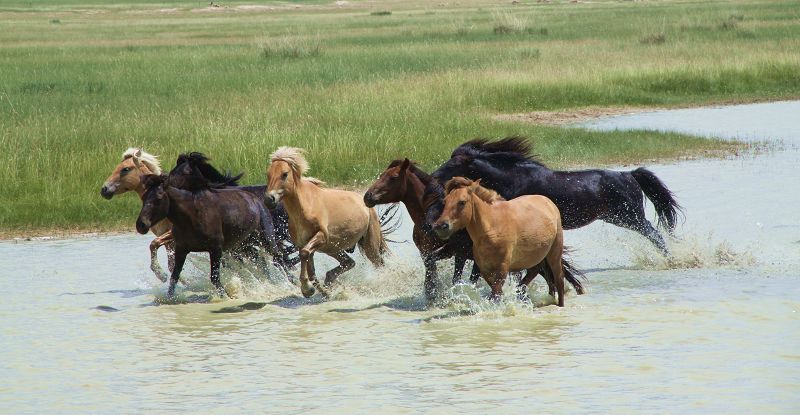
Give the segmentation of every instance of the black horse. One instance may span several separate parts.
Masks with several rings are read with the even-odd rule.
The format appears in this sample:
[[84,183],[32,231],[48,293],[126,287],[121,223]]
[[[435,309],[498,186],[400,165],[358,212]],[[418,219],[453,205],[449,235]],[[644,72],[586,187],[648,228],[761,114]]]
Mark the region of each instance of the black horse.
[[[200,152],[192,152],[179,155],[176,164],[176,168],[186,162],[216,188],[225,187],[237,188],[251,193],[257,196],[262,201],[266,191],[266,185],[255,185],[241,186],[238,182],[244,174],[234,175],[229,171],[224,174],[209,163],[210,159]],[[298,250],[292,242],[288,230],[288,216],[282,202],[273,209],[267,209],[271,216],[280,256],[275,262],[281,268],[291,268],[299,262],[299,256],[289,257]],[[204,186],[202,181],[194,180],[189,177],[183,180],[179,174],[171,178],[171,184],[176,187],[192,191],[195,186]]]
[[[596,169],[575,171],[553,171],[531,156],[531,148],[525,138],[514,136],[495,141],[477,139],[466,142],[454,150],[450,159],[431,175],[442,183],[458,175],[472,179],[481,179],[482,184],[496,191],[508,200],[521,195],[534,194],[543,195],[553,200],[560,210],[564,229],[573,229],[585,226],[598,219],[640,233],[646,237],[667,256],[668,252],[662,236],[645,217],[643,193],[653,204],[658,216],[659,223],[671,233],[674,228],[680,209],[671,192],[651,171],[641,167],[629,172]],[[433,203],[426,212],[426,223],[433,223],[441,214],[443,205]]]
[[[175,245],[175,264],[171,275],[168,296],[172,297],[188,252],[210,252],[211,281],[221,294],[225,294],[219,275],[222,252],[229,251],[236,256],[251,256],[255,247],[262,247],[275,257],[279,256],[271,218],[261,200],[250,192],[213,183],[188,162],[184,162],[171,171],[169,175],[148,175],[144,180],[146,189],[141,210],[136,222],[137,231],[143,234],[148,232],[151,225],[165,218],[173,223],[172,231]],[[191,190],[173,186],[173,182]]]

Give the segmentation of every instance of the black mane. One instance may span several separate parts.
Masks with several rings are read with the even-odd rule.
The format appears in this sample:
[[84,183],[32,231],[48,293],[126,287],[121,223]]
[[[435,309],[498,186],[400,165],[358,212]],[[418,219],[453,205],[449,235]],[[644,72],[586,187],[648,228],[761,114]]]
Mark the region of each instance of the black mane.
[[459,146],[452,152],[451,157],[484,158],[491,155],[501,155],[509,162],[515,163],[522,162],[532,162],[542,167],[546,167],[532,152],[531,146],[527,138],[520,136],[510,136],[499,140],[494,141],[487,138],[477,138],[466,142]]
[[179,155],[176,164],[176,168],[180,166],[184,163],[188,163],[208,182],[208,186],[215,188],[229,186],[235,186],[239,185],[238,181],[243,177],[243,173],[233,176],[230,170],[224,174],[218,170],[209,163],[209,158],[202,153],[198,152],[191,152]]

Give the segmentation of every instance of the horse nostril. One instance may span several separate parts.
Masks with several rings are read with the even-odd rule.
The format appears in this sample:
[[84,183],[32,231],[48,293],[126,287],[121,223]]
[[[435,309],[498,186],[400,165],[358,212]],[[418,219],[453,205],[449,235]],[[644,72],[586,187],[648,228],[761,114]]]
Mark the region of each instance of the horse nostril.
[[437,225],[435,225],[435,229],[440,230],[445,230],[449,229],[449,224],[446,222],[444,222]]

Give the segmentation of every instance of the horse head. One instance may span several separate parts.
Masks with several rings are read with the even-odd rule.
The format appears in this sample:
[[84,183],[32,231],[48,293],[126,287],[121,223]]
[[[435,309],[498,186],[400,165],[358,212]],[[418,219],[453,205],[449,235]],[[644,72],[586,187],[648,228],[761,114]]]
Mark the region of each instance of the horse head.
[[378,204],[395,203],[400,202],[407,190],[408,186],[407,181],[409,168],[413,163],[407,158],[403,160],[396,160],[392,161],[384,172],[380,175],[378,179],[366,192],[363,199],[366,206],[371,208]]
[[166,218],[169,210],[169,199],[166,189],[168,182],[167,177],[162,175],[146,175],[143,179],[143,184],[145,188],[144,194],[142,198],[142,207],[136,221],[136,229],[141,234],[146,234],[153,225]]
[[106,199],[110,199],[115,195],[121,194],[130,191],[138,191],[141,195],[144,191],[142,184],[142,176],[149,174],[161,174],[160,164],[157,158],[150,154],[145,152],[140,148],[130,148],[122,154],[122,160],[106,180],[100,190],[100,195]]
[[274,209],[285,194],[293,194],[304,173],[308,171],[309,167],[308,163],[304,156],[305,150],[298,148],[282,146],[270,155],[271,162],[267,170],[267,189],[264,197],[266,206],[270,209]]
[[480,188],[480,180],[473,181],[464,177],[455,177],[447,182],[445,188],[445,195],[442,213],[432,225],[433,230],[440,239],[447,239],[454,233],[465,228],[467,223],[472,219],[473,211],[472,195]]

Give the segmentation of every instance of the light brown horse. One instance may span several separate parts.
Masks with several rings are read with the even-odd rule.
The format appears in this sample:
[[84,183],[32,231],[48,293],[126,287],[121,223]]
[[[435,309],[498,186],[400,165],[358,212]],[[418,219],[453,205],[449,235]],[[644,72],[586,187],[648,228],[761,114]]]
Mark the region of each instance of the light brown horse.
[[[101,195],[110,200],[113,196],[132,191],[136,192],[142,200],[146,191],[143,181],[144,177],[151,174],[160,175],[162,171],[157,157],[144,151],[140,148],[129,148],[122,155],[122,161],[117,165],[112,173],[105,181],[100,191]],[[150,268],[159,280],[166,283],[168,276],[158,262],[157,251],[162,246],[166,246],[170,271],[174,265],[174,245],[171,231],[172,225],[167,218],[153,225],[149,230],[157,236],[150,244],[151,263]]]
[[446,183],[445,207],[441,216],[434,224],[434,229],[438,236],[445,239],[458,230],[466,228],[473,242],[473,254],[482,276],[491,288],[494,300],[502,296],[502,287],[508,273],[526,270],[526,275],[518,285],[523,292],[538,273],[542,273],[547,281],[551,295],[557,292],[557,305],[564,307],[565,273],[571,273],[572,266],[563,267],[563,233],[559,209],[551,200],[543,196],[522,196],[504,202],[496,192],[480,186],[480,180],[474,181],[461,177],[455,177]]
[[347,254],[357,245],[365,256],[376,266],[383,266],[383,256],[389,252],[375,209],[365,207],[362,201],[362,196],[355,192],[325,188],[320,180],[302,176],[310,169],[302,148],[280,147],[270,156],[271,162],[267,174],[268,185],[264,201],[271,210],[282,200],[287,211],[290,235],[296,246],[300,247],[300,272],[301,292],[306,297],[312,296],[317,288],[325,296],[326,292],[316,279],[313,256],[315,252],[320,251],[336,259],[340,265],[327,272],[324,284],[329,287],[339,275],[353,268],[356,262]]

